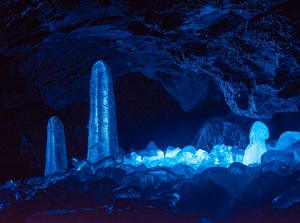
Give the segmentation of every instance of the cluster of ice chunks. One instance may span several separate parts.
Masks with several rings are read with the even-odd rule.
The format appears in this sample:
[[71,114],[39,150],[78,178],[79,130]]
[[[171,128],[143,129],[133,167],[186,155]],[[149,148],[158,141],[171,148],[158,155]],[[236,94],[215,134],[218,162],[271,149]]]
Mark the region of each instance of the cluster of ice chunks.
[[143,164],[147,166],[145,167],[151,168],[159,166],[171,167],[175,167],[179,164],[183,164],[193,168],[195,170],[202,166],[206,168],[213,166],[221,166],[228,167],[231,163],[236,162],[241,162],[243,158],[243,152],[236,148],[232,148],[231,146],[219,145],[214,146],[213,150],[209,153],[201,149],[197,150],[192,146],[187,146],[182,149],[169,146],[165,151],[160,150],[155,144],[154,142],[150,142],[145,150],[138,151],[134,151],[124,157],[124,164],[130,164],[136,166]]
[[[141,202],[144,206],[148,202],[151,207],[166,205],[171,209],[182,211],[210,211],[217,216],[225,216],[229,215],[237,203],[243,202],[258,203],[265,200],[272,201],[275,208],[286,208],[299,201],[298,184],[298,179],[291,180],[293,176],[297,178],[297,174],[291,173],[299,173],[299,168],[290,169],[281,162],[273,162],[252,167],[244,165],[239,162],[234,162],[227,167],[216,163],[213,167],[199,166],[197,170],[186,164],[180,163],[173,166],[160,166],[148,167],[142,163],[134,165],[122,162],[112,156],[108,156],[94,163],[84,160],[73,158],[69,160],[69,165],[74,166],[74,168],[40,177],[28,179],[23,184],[10,182],[0,188],[0,193],[6,194],[7,200],[3,204],[3,208],[17,202],[30,201],[35,202],[42,198],[49,202],[41,202],[41,208],[47,208],[61,199],[66,199],[86,192],[95,199],[103,206],[107,207],[107,213],[112,213],[119,208],[113,203],[119,199],[133,199],[136,203]],[[181,152],[182,157],[190,157],[185,152],[196,154],[198,151],[191,147],[182,149],[170,148],[162,155],[172,158]],[[148,153],[153,155],[148,158],[161,156],[156,145],[153,143],[146,149]],[[228,157],[229,148],[224,146],[217,146],[212,154],[224,153],[222,157]],[[61,197],[51,194],[59,189]],[[211,161],[215,161],[215,157],[211,157]],[[209,164],[209,157],[205,160]]]
[[274,146],[269,146],[269,149],[263,154],[261,159],[263,164],[275,160],[280,161],[287,165],[291,167],[293,167],[299,163],[300,161],[300,132],[291,131],[287,131],[287,132],[282,133],[277,141]]
[[283,153],[291,153],[294,155],[295,163],[295,164],[300,162],[300,132],[290,131],[288,131],[281,134],[274,148],[271,149],[275,150],[284,151]]

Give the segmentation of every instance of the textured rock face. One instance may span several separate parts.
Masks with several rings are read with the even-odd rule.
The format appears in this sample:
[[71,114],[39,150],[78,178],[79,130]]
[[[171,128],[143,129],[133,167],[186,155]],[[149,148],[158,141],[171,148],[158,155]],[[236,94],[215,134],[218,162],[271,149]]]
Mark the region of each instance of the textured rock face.
[[242,129],[246,129],[242,119],[232,114],[231,115],[219,117],[215,117],[207,120],[198,132],[192,144],[198,149],[202,149],[207,151],[211,151],[215,145],[225,144],[226,145],[235,146],[241,149],[245,149],[247,145],[248,141],[247,132]]
[[[205,101],[213,82],[219,87],[232,111],[236,114],[254,118],[265,118],[279,112],[298,111],[299,105],[300,52],[299,48],[300,30],[300,17],[296,0],[256,1],[198,1],[142,1],[73,1],[66,4],[56,1],[6,1],[0,5],[0,52],[2,69],[9,78],[18,80],[26,86],[17,96],[13,95],[6,89],[2,88],[1,109],[13,107],[26,102],[43,99],[45,103],[56,109],[61,109],[72,103],[88,100],[89,69],[96,60],[103,59],[111,67],[115,78],[131,72],[140,72],[163,85],[178,102],[184,111],[188,111]],[[6,99],[13,96],[14,101]]]

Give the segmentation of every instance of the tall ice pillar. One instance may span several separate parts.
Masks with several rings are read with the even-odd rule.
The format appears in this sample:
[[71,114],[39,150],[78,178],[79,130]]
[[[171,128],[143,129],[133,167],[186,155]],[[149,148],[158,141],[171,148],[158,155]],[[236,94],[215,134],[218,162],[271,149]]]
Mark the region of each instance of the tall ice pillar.
[[67,161],[66,144],[64,131],[64,127],[62,123],[58,117],[54,116],[49,119],[47,127],[47,135],[46,156],[46,160],[44,176],[60,171],[65,171],[67,168]]
[[116,113],[113,86],[112,74],[110,69],[104,62],[100,60],[95,63],[92,69],[90,84],[90,109],[89,124],[88,143],[88,147],[87,160],[92,163],[96,162],[105,157],[110,156],[116,156],[119,150],[118,143],[117,128]]

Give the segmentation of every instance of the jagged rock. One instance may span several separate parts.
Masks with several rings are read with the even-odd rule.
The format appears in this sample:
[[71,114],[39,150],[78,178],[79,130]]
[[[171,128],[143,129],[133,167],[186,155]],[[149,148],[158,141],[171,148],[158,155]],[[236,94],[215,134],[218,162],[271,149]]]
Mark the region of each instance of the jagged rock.
[[25,80],[27,88],[36,95],[43,97],[45,102],[57,110],[75,102],[86,101],[88,94],[89,70],[93,63],[99,59],[104,59],[112,69],[115,78],[130,72],[140,72],[161,83],[179,103],[183,110],[187,111],[204,102],[212,79],[219,86],[227,103],[235,114],[251,117],[270,117],[277,112],[298,111],[299,105],[299,14],[295,13],[299,9],[292,0],[260,1],[256,3],[251,0],[240,2],[224,1],[198,2],[188,1],[177,1],[165,1],[142,5],[136,2],[118,1],[85,2],[79,1],[66,4],[56,1],[39,1],[7,1],[0,7],[1,41],[1,56],[6,59],[4,66],[10,72],[10,76]]
[[291,167],[294,167],[296,163],[294,154],[293,153],[293,152],[277,150],[273,150],[271,149],[269,150],[263,154],[261,158],[261,162],[262,164],[270,162],[276,160],[281,162]]
[[240,148],[245,149],[247,145],[248,140],[247,133],[238,125],[243,125],[242,122],[239,122],[241,119],[232,115],[228,116],[215,117],[207,120],[198,132],[192,144],[194,146],[198,149],[200,148],[207,151],[211,151],[214,145],[223,144],[232,146],[236,146]]

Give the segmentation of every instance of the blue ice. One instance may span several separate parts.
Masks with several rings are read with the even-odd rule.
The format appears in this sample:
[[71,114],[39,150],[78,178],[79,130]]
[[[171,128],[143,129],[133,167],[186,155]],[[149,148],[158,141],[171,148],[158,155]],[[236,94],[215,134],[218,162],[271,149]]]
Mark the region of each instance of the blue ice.
[[[221,144],[223,145],[216,145],[213,150],[209,153],[201,149],[197,149],[192,146],[187,146],[182,149],[177,147],[176,148],[169,146],[164,152],[155,146],[148,147],[144,150],[134,151],[124,157],[124,164],[130,164],[136,166],[143,164],[147,166],[145,167],[151,168],[159,166],[164,167],[170,167],[172,168],[178,164],[183,164],[191,167],[196,171],[201,165],[201,167],[205,166],[207,168],[213,166],[219,166],[228,167],[231,163],[236,162],[241,162],[243,158],[237,151],[230,146],[228,146]],[[155,145],[152,141],[151,145]]]
[[246,149],[245,148],[245,152],[243,160],[243,164],[245,165],[261,163],[261,157],[266,151],[266,146],[265,142],[269,137],[269,132],[267,127],[264,123],[257,121],[252,125],[249,136],[250,142]]
[[94,64],[91,75],[90,86],[90,109],[89,124],[88,143],[88,147],[87,160],[92,163],[94,163],[105,157],[110,156],[117,156],[119,148],[118,143],[116,115],[115,102],[113,88],[113,83],[111,71],[109,67],[101,60]]
[[274,149],[279,150],[284,150],[293,143],[298,142],[296,141],[300,140],[300,132],[292,131],[287,131],[283,133],[282,133],[279,138]]
[[54,116],[49,119],[47,127],[47,136],[46,157],[45,171],[44,174],[45,176],[59,171],[65,171],[67,168],[67,163],[66,144],[64,131],[64,127],[62,123],[58,117]]

